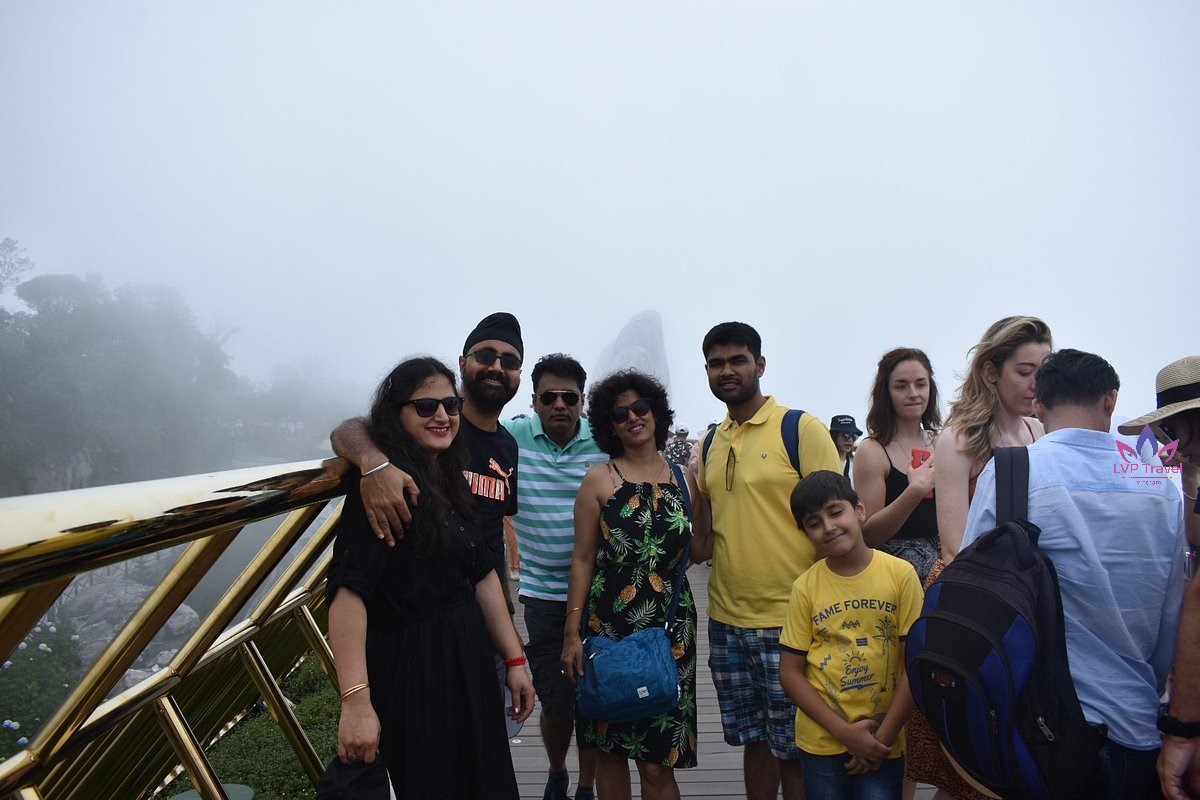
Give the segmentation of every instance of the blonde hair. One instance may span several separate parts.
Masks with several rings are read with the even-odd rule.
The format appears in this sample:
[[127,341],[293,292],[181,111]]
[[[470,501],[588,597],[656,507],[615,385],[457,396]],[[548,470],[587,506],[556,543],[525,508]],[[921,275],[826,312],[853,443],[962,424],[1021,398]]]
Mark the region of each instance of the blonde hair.
[[1024,316],[1010,316],[993,323],[985,332],[980,342],[971,349],[972,358],[957,399],[951,404],[946,425],[955,429],[964,445],[960,450],[976,462],[986,461],[990,457],[1000,403],[996,385],[986,380],[984,366],[990,362],[998,372],[1020,346],[1030,343],[1043,343],[1052,346],[1051,332],[1046,323],[1036,317]]

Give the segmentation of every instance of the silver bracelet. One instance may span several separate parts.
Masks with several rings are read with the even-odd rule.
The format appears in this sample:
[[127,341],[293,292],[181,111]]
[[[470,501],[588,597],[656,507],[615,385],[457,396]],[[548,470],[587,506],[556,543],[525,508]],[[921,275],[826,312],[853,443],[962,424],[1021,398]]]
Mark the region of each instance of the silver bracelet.
[[366,477],[382,470],[390,466],[390,461],[385,460],[385,461],[367,471],[362,473],[362,477]]

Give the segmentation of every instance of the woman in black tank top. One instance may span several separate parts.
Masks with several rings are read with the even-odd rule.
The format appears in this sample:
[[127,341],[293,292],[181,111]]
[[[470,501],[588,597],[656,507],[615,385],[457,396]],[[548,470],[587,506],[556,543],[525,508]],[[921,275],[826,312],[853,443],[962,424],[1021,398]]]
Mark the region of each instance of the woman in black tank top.
[[941,421],[937,401],[937,391],[929,359],[923,351],[913,348],[897,348],[885,354],[879,362],[866,421],[869,437],[860,444],[854,464],[854,485],[868,514],[863,530],[866,543],[911,562],[923,581],[939,555],[936,508],[933,498],[933,443]]

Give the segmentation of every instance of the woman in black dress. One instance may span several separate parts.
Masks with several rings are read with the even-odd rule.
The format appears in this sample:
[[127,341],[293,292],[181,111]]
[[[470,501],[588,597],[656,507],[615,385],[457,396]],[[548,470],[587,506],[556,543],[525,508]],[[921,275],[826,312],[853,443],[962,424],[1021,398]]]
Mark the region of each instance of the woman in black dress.
[[465,445],[458,437],[460,402],[453,373],[436,358],[415,358],[399,364],[378,388],[370,415],[370,434],[391,462],[413,476],[421,491],[407,533],[391,549],[373,535],[359,500],[357,482],[347,491],[328,580],[330,642],[336,661],[342,701],[337,753],[344,762],[372,762],[381,754],[398,798],[518,798],[493,656],[498,651],[508,664],[507,683],[515,702],[508,714],[521,721],[531,713],[534,695],[518,635],[509,616],[495,566],[477,525],[464,475]]
[[[684,508],[682,490],[662,452],[673,417],[664,388],[656,379],[633,370],[610,375],[593,388],[588,400],[588,415],[597,443],[613,460],[588,471],[577,496],[574,515],[576,536],[568,593],[568,611],[562,660],[565,674],[573,681],[588,667],[583,659],[580,628],[617,640],[647,627],[664,625],[675,592],[680,599],[670,632],[682,696],[676,708],[656,717],[620,723],[597,720],[580,720],[582,741],[597,747],[597,790],[604,800],[626,800],[631,795],[629,760],[635,761],[641,778],[642,797],[652,800],[676,800],[680,796],[673,769],[696,767],[696,608],[685,573],[679,578],[692,527]],[[702,502],[694,505],[697,530],[708,530]],[[690,498],[700,499],[693,474],[683,472]]]

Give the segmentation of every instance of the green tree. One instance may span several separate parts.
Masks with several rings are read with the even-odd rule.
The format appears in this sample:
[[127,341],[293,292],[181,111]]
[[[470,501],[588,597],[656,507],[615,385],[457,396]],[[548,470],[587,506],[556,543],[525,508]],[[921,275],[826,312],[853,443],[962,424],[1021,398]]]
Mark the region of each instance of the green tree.
[[155,478],[225,468],[233,448],[228,420],[216,410],[227,406],[218,399],[233,392],[238,382],[219,343],[198,330],[184,301],[173,291],[157,287],[126,287],[110,293],[96,276],[43,275],[19,285],[16,293],[32,311],[15,313],[0,333],[0,373],[6,377],[0,395],[0,428],[7,432],[0,444],[0,494],[26,493]]

